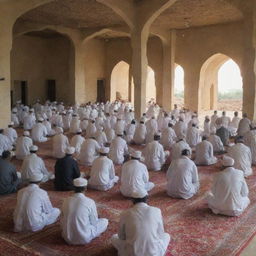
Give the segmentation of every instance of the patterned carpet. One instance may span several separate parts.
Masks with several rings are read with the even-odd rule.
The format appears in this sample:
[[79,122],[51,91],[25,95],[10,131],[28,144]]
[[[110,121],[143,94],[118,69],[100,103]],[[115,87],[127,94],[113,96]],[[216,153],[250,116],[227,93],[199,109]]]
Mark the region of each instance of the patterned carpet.
[[[214,173],[220,171],[220,164],[214,166],[206,167],[199,167],[199,173],[201,184],[199,193],[191,199],[187,200],[172,199],[166,195],[165,189],[166,183],[165,176],[165,172],[150,172],[150,180],[154,182],[156,186],[150,193],[149,204],[161,208],[164,219],[165,228],[166,232],[170,233],[172,240],[168,248],[167,256],[229,256],[238,255],[241,249],[246,243],[256,232],[256,175],[251,176],[247,180],[250,190],[250,194],[251,204],[242,216],[233,218],[213,215],[207,207],[205,200],[205,194],[210,188]],[[13,225],[12,216],[16,202],[16,194],[4,196],[0,196],[0,256],[28,256],[33,255],[62,256],[69,256],[73,255],[78,256],[113,256],[118,254],[109,242],[112,235],[117,232],[119,217],[120,213],[131,206],[131,202],[120,195],[118,183],[114,188],[107,192],[103,192],[88,190],[85,194],[95,200],[98,208],[99,216],[104,217],[109,219],[109,226],[106,232],[100,237],[94,240],[89,244],[85,246],[68,246],[62,238],[60,231],[59,222],[50,226],[39,232],[33,233],[13,233]],[[51,201],[55,207],[61,207],[64,198],[73,193],[71,192],[55,192],[53,186],[53,182],[50,181],[40,186],[48,191]],[[51,153],[51,141],[40,145],[40,150],[39,154],[43,157],[49,170],[53,171],[55,160],[50,157]],[[22,161],[14,160],[15,165],[19,168]],[[118,175],[120,172],[120,165],[116,167]],[[81,167],[82,171],[88,171],[88,169]]]

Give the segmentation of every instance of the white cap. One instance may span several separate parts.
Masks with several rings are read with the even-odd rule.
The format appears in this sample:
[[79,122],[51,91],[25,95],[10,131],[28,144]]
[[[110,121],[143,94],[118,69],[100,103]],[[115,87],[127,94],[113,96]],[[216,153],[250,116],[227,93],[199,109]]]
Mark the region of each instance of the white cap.
[[123,135],[124,133],[123,129],[119,128],[118,130],[117,128],[116,134],[119,135]]
[[38,151],[38,146],[34,145],[33,144],[30,148],[30,151]]
[[135,199],[139,198],[143,198],[149,194],[145,191],[147,190],[142,190],[140,191],[134,191],[131,195],[132,198],[137,198]]
[[85,179],[80,177],[81,178],[77,178],[73,180],[73,183],[75,187],[86,187],[88,183],[89,182]]
[[17,108],[14,108],[12,111],[12,113],[17,113]]
[[228,166],[233,166],[234,164],[234,159],[228,156],[224,155],[223,158],[222,162],[223,166],[230,167]]
[[32,108],[28,110],[31,112],[34,112],[34,109]]
[[77,133],[82,133],[82,129],[80,128],[78,128],[77,131]]
[[63,128],[59,127],[56,128],[56,133],[58,134],[63,133]]
[[10,122],[10,124],[8,125],[13,126],[14,124],[14,122]]
[[23,134],[25,136],[30,136],[30,132],[28,131],[24,131]]
[[142,155],[141,151],[134,151],[131,153],[131,157],[135,158],[140,159]]
[[38,120],[39,122],[43,122],[44,120],[44,119],[40,117]]
[[109,148],[107,147],[101,147],[99,151],[100,153],[104,154],[108,154],[109,152]]
[[29,181],[30,179],[30,182],[38,182],[42,180],[43,178],[43,174],[41,173],[37,173],[39,174],[34,174],[31,176],[30,177]]
[[65,153],[71,155],[75,153],[75,148],[73,147],[67,147]]

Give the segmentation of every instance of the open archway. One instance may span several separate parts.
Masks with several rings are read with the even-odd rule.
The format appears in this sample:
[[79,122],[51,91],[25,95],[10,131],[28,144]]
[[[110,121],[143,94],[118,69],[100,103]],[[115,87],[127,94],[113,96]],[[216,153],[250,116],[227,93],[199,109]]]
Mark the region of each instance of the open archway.
[[184,70],[181,65],[175,64],[174,82],[174,104],[176,104],[180,107],[183,107],[184,105]]
[[[222,82],[220,84],[220,79],[219,72],[224,63],[228,61],[232,60],[229,56],[219,53],[212,56],[206,60],[201,69],[200,74],[199,89],[198,94],[199,92],[198,110],[209,110],[218,109],[218,96],[219,88],[221,92],[224,87],[230,87],[230,76],[229,72],[221,70],[222,78]],[[236,110],[234,106],[234,109],[228,109],[231,110]],[[233,60],[231,63],[235,63]],[[236,63],[237,69],[239,69]]]

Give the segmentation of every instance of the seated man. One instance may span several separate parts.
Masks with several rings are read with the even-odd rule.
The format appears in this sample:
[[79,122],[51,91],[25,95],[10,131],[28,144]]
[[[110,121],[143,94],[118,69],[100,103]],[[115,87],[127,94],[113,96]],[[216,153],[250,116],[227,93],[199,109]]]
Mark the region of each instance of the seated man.
[[153,141],[148,144],[147,145],[144,151],[145,161],[145,163],[148,169],[151,170],[157,171],[161,170],[161,169],[165,162],[167,157],[169,156],[169,152],[164,150],[163,146],[159,143],[160,139],[160,135],[159,134],[155,134],[154,137],[154,141]]
[[17,138],[18,138],[16,130],[13,128],[14,124],[12,121],[8,126],[8,128],[4,129],[4,136],[5,134],[8,138],[11,144],[11,145],[15,145],[16,143]]
[[172,123],[168,123],[168,127],[163,130],[162,135],[160,141],[160,142],[163,146],[165,150],[169,150],[171,149],[173,144],[175,144],[176,139],[177,137],[175,132],[173,128],[173,124]]
[[189,150],[185,148],[182,152],[182,154],[181,158],[172,161],[172,162],[167,172],[167,194],[172,197],[179,198],[188,199],[192,197],[192,196],[196,194],[199,188],[199,181],[197,168],[195,164],[191,159],[190,161],[191,154]]
[[252,165],[252,156],[251,151],[249,147],[243,144],[244,142],[243,137],[237,137],[235,141],[236,144],[228,149],[228,156],[229,156],[234,159],[235,163],[234,164],[234,168],[240,170],[241,170],[244,172],[244,176],[247,177],[251,175],[253,173],[251,165]]
[[186,140],[190,147],[192,148],[196,147],[197,144],[201,142],[201,138],[200,131],[196,125],[197,124],[192,123],[192,126],[187,129]]
[[230,216],[239,216],[246,208],[249,205],[250,201],[248,197],[249,191],[242,171],[234,168],[233,166],[235,162],[233,158],[224,155],[223,160],[223,165],[225,168],[222,172],[217,174],[214,181],[212,189],[207,198],[208,204],[212,211],[216,214],[222,214]]
[[76,135],[75,135],[72,137],[70,145],[75,148],[77,154],[80,154],[81,146],[85,140],[85,139],[82,135],[82,130],[80,127],[77,131]]
[[30,132],[28,131],[24,131],[23,136],[20,136],[17,140],[16,146],[15,155],[17,159],[22,160],[28,155],[30,154],[30,148],[33,144],[33,142],[31,138],[28,136],[30,136]]
[[137,191],[141,192],[146,193],[152,189],[155,185],[151,182],[149,182],[149,176],[147,168],[144,164],[140,162],[141,156],[141,152],[139,151],[133,151],[131,155],[131,160],[127,162],[122,166],[121,173],[121,185],[120,190],[123,195],[127,197],[131,196],[133,192]]
[[196,148],[196,154],[195,163],[198,165],[211,165],[216,163],[217,162],[217,158],[214,156],[213,152],[213,148],[212,144],[208,141],[206,139],[203,135],[202,142],[197,145]]
[[89,182],[89,187],[93,189],[105,191],[111,189],[114,185],[114,184],[118,182],[119,178],[118,176],[115,176],[115,170],[114,165],[112,160],[107,157],[107,155],[109,152],[109,148],[103,147],[99,150],[100,156],[96,159],[95,159],[92,165]]
[[225,149],[221,140],[219,136],[216,135],[216,129],[217,128],[213,127],[211,129],[211,134],[208,139],[208,141],[212,144],[214,153],[222,153],[226,150]]
[[13,193],[17,191],[17,188],[20,182],[20,178],[19,180],[18,177],[16,169],[14,165],[10,163],[11,156],[11,152],[9,151],[4,151],[0,159],[0,195],[8,194]]
[[118,255],[123,256],[129,255],[138,256],[164,256],[170,241],[170,235],[164,232],[163,219],[160,209],[155,207],[149,206],[147,203],[147,193],[141,191],[132,194],[132,201],[134,205],[133,207],[125,211],[121,215],[119,225],[119,229],[118,234],[113,235],[111,239],[112,244],[118,251]]
[[63,158],[65,156],[65,152],[67,148],[68,146],[69,148],[69,142],[68,137],[63,134],[63,129],[61,127],[57,127],[56,130],[56,134],[53,138],[53,157],[58,158]]
[[48,133],[46,128],[43,124],[44,119],[40,118],[38,119],[38,123],[34,125],[31,132],[31,136],[34,142],[45,142],[47,141],[47,137],[46,137]]
[[172,154],[172,160],[174,160],[180,158],[182,154],[182,151],[185,149],[189,149],[190,153],[192,153],[192,151],[190,147],[186,141],[185,140],[183,136],[180,136],[178,141],[176,142],[178,143],[173,144],[172,149],[171,156]]
[[134,143],[138,145],[145,144],[145,143],[147,132],[146,126],[143,118],[137,126],[136,126],[134,135],[133,139]]
[[55,165],[55,179],[54,181],[55,189],[61,191],[66,191],[73,190],[73,180],[79,177],[80,177],[80,171],[77,162],[72,156],[75,152],[75,148],[73,147],[68,147],[66,150],[66,154],[64,158],[58,159]]
[[104,218],[98,218],[97,208],[95,202],[91,199],[85,196],[83,192],[85,191],[87,184],[87,180],[82,178],[74,179],[74,188],[75,194],[65,199],[62,208],[62,215],[61,222],[62,236],[68,244],[77,245],[81,245],[86,244],[91,242],[91,240],[101,235],[107,228],[108,224],[108,220]]
[[39,185],[43,177],[43,174],[37,174],[30,177],[30,185],[29,185],[18,192],[17,200],[17,204],[14,213],[14,225],[15,223],[14,232],[30,231],[34,232],[42,229],[46,226],[56,222],[60,214],[60,210],[57,208],[53,208],[48,196],[47,192],[40,188]]
[[29,181],[31,176],[35,175],[36,174],[40,174],[40,172],[43,176],[41,182],[46,182],[51,178],[53,174],[48,172],[48,171],[45,166],[44,161],[36,154],[38,150],[38,146],[34,145],[30,147],[30,155],[26,156],[22,164],[21,171],[21,176],[23,181]]

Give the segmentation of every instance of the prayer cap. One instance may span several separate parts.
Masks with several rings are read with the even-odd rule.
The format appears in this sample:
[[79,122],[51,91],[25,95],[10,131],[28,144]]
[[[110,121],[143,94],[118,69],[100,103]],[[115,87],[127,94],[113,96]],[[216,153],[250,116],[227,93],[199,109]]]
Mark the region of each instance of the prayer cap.
[[143,190],[139,191],[136,191],[132,193],[131,197],[137,199],[143,198],[147,196],[148,194],[145,190],[141,191]]
[[41,173],[37,173],[39,174],[34,174],[31,176],[30,177],[30,182],[40,182],[43,178],[43,174]]
[[8,125],[13,126],[14,124],[14,122],[10,122],[10,124]]
[[107,147],[101,147],[99,151],[100,153],[104,154],[108,154],[109,152],[109,148]]
[[38,151],[38,146],[34,145],[33,144],[30,148],[30,151]]
[[34,112],[34,109],[32,108],[28,110],[31,112]]
[[45,120],[43,118],[39,118],[38,120],[39,122],[43,122]]
[[77,131],[77,133],[82,133],[82,129],[80,128],[78,128]]
[[89,182],[85,179],[80,177],[81,178],[77,178],[73,180],[73,183],[75,187],[86,187],[88,183]]
[[14,113],[17,113],[17,108],[15,108],[11,111]]
[[66,151],[65,152],[66,154],[71,155],[75,153],[75,148],[73,147],[67,147]]
[[30,132],[28,131],[24,131],[23,134],[25,136],[30,136]]
[[63,133],[63,129],[61,127],[57,127],[56,130],[57,135],[58,134]]
[[131,157],[135,158],[140,159],[142,155],[141,151],[134,151],[131,153]]
[[224,154],[222,162],[223,166],[230,167],[228,166],[233,166],[234,164],[234,159],[228,156],[225,156]]
[[119,128],[116,132],[117,135],[123,135],[123,130]]

